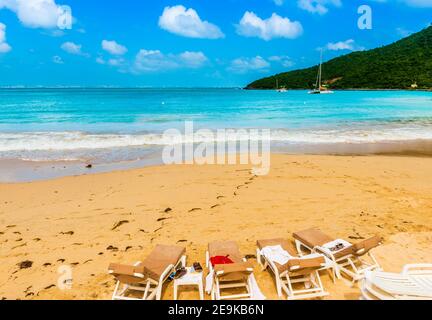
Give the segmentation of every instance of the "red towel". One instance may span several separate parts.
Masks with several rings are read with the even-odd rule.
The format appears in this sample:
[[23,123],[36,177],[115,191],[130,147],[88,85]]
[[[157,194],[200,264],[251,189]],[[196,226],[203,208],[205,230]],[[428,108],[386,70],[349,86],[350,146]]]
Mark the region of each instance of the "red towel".
[[213,267],[216,265],[233,264],[234,262],[227,256],[215,256],[210,258],[210,261]]

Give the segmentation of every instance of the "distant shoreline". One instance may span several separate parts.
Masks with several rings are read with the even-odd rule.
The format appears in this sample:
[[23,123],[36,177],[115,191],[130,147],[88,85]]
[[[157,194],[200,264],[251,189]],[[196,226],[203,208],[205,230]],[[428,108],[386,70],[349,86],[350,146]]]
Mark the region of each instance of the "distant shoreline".
[[[422,92],[432,92],[432,88],[426,89],[390,89],[381,89],[365,88],[355,89],[357,88],[342,89],[338,89],[328,88],[334,91],[393,91]],[[272,91],[272,90],[276,91],[279,89],[273,88],[274,89],[256,88],[248,88],[246,87],[242,89],[244,90],[253,91],[261,91],[259,90],[266,91]],[[298,91],[313,90],[310,88],[305,88],[301,89],[285,89],[288,91]]]

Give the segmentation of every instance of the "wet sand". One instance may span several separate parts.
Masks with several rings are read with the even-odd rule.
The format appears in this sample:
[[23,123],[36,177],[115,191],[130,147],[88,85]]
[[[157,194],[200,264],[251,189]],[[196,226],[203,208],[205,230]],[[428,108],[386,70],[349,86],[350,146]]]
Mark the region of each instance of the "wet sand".
[[[317,227],[330,234],[353,242],[377,234],[385,238],[385,245],[375,250],[375,255],[386,271],[399,272],[405,263],[432,262],[432,188],[432,158],[405,156],[315,156],[273,155],[270,175],[260,177],[251,176],[249,166],[160,166],[26,183],[0,184],[0,299],[109,299],[114,288],[114,280],[106,273],[109,262],[130,263],[144,259],[156,243],[186,245],[189,263],[200,261],[204,266],[205,250],[208,242],[221,239],[237,240],[244,254],[255,254],[255,243],[257,239],[284,237],[291,239],[292,232],[311,227]],[[359,299],[359,290],[339,280],[334,285],[329,276],[324,273],[323,282],[330,295],[327,299]],[[259,286],[269,299],[277,299],[273,280],[268,272],[262,272],[256,264],[255,272]],[[58,268],[63,265],[72,266],[73,286],[71,290],[59,290],[56,285],[59,277]],[[197,291],[182,292],[181,298],[197,299]],[[172,299],[172,284],[164,290],[163,299]]]

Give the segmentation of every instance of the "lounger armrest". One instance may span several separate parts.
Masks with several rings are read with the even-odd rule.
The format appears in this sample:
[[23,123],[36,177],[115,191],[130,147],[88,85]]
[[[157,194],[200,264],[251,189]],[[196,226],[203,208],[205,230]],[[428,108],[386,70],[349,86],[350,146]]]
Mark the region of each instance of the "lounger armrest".
[[108,273],[114,275],[131,276],[141,278],[145,278],[145,276],[140,264],[132,265],[111,264],[110,264],[108,269]]
[[374,237],[364,240],[358,243],[353,245],[353,253],[358,256],[361,256],[366,254],[371,250],[381,245],[383,241],[381,237],[377,236],[374,236]]
[[291,271],[298,271],[304,269],[319,269],[325,266],[325,260],[324,256],[320,256],[320,257],[309,258],[303,259],[291,259],[288,263],[288,269]]
[[404,267],[402,274],[407,275],[431,275],[432,273],[432,264],[409,264]]
[[217,265],[213,268],[218,276],[230,274],[235,273],[253,273],[253,268],[250,263],[244,262],[242,263],[238,263],[221,265]]

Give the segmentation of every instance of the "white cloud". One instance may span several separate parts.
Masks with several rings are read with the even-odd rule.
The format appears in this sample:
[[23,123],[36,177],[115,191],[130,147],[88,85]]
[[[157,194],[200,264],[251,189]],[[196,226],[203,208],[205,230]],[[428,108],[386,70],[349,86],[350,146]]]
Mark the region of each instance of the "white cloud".
[[181,5],[170,7],[166,7],[159,19],[159,27],[172,33],[186,37],[195,38],[199,38],[214,39],[223,38],[224,36],[219,27],[207,21],[202,21],[197,12],[193,8],[187,9]]
[[201,52],[196,52],[186,51],[182,53],[179,56],[180,61],[185,65],[190,68],[198,68],[202,66],[207,62],[208,58]]
[[329,9],[327,8],[330,6],[341,7],[342,5],[342,1],[340,0],[298,0],[298,7],[302,9],[312,13],[316,13],[322,15],[327,13]]
[[294,64],[290,57],[286,56],[272,56],[268,58],[269,61],[278,63],[282,66],[286,68],[292,67]]
[[2,23],[0,23],[0,53],[6,53],[12,50],[11,46],[6,42],[6,25]]
[[17,16],[23,25],[33,28],[44,28],[48,29],[57,27],[60,17],[65,13],[61,5],[56,4],[55,0],[0,0],[0,9],[6,8],[16,13]]
[[106,64],[106,61],[101,57],[97,57],[96,59],[96,63],[104,65],[102,64]]
[[129,50],[124,46],[119,44],[115,41],[103,40],[102,43],[102,49],[114,55],[123,55]]
[[[422,8],[428,8],[432,7],[432,0],[398,0],[396,1],[402,2],[408,5],[408,6]],[[382,3],[393,2],[397,0],[374,0],[373,1]]]
[[144,73],[160,71],[165,71],[183,68],[193,69],[202,67],[208,60],[204,53],[187,51],[179,54],[165,54],[158,50],[149,50],[141,49],[136,56],[132,69],[132,72],[137,73]]
[[58,64],[64,64],[64,62],[61,57],[56,55],[56,56],[53,57],[53,63]]
[[326,47],[328,50],[335,51],[344,50],[355,51],[359,51],[364,50],[364,48],[360,46],[357,45],[353,39],[348,39],[350,40],[336,42],[334,43],[331,42],[326,45]]
[[107,61],[108,65],[115,66],[113,67],[118,67],[122,66],[127,62],[122,58],[112,58]]
[[228,70],[233,72],[242,74],[251,71],[258,71],[262,72],[268,70],[269,66],[270,68],[270,63],[266,60],[260,56],[255,56],[257,57],[247,58],[238,58],[234,60],[232,60]]
[[88,57],[89,55],[89,54],[82,52],[82,45],[76,44],[72,42],[66,42],[61,45],[61,49],[70,54],[84,56]]
[[303,28],[300,22],[296,21],[292,21],[288,18],[282,17],[274,13],[269,19],[262,19],[252,12],[246,12],[237,26],[237,34],[248,37],[257,37],[267,41],[276,38],[288,38],[293,39],[299,37],[303,32]]
[[284,4],[284,0],[273,0],[274,3],[278,6],[282,6]]

